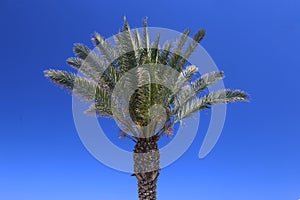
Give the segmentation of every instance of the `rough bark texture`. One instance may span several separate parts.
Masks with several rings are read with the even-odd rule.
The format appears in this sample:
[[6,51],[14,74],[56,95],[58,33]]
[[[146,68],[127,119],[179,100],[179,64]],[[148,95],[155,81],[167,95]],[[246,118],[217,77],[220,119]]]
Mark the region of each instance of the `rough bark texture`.
[[159,165],[160,161],[160,155],[157,143],[158,138],[157,136],[153,136],[149,138],[140,138],[136,144],[134,150],[134,169],[135,173],[134,176],[136,176],[138,183],[138,194],[140,200],[156,200],[156,187],[157,181],[159,174],[160,169]]

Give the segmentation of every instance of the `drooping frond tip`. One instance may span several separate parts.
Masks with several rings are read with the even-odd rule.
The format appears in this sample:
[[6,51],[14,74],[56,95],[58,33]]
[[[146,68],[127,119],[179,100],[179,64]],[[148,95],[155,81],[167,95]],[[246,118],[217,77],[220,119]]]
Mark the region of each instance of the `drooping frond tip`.
[[207,95],[199,99],[203,102],[203,103],[209,106],[210,105],[214,104],[227,103],[241,101],[249,101],[249,95],[245,92],[241,90],[235,89],[225,89],[223,90],[215,91],[211,92]]
[[44,75],[54,83],[65,88],[69,90],[72,90],[74,85],[74,75],[68,72],[66,72],[59,70],[55,70],[51,69],[49,70],[44,70]]
[[249,94],[241,90],[235,89],[236,90],[231,89],[227,89],[226,92],[226,97],[228,100],[228,102],[243,101],[249,102],[249,98],[250,98]]

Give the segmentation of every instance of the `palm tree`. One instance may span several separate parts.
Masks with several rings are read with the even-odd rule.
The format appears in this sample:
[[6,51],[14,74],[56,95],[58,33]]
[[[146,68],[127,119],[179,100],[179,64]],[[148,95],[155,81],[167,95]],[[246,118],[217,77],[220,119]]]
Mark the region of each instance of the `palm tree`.
[[[184,52],[183,48],[187,41],[190,31],[186,30],[178,39],[176,43],[166,42],[161,49],[159,45],[160,35],[150,44],[146,18],[143,22],[143,32],[141,36],[138,31],[132,31],[124,17],[124,25],[119,34],[114,38],[116,45],[110,43],[97,33],[93,35],[92,40],[95,46],[94,52],[83,44],[74,44],[75,57],[67,59],[67,63],[81,74],[76,74],[65,71],[52,69],[44,71],[46,77],[55,83],[70,91],[82,99],[91,103],[90,108],[85,112],[94,113],[100,117],[115,118],[122,128],[122,136],[130,139],[135,142],[134,153],[134,175],[138,182],[138,194],[140,200],[156,199],[156,185],[160,171],[160,155],[157,142],[164,135],[170,135],[175,124],[201,110],[208,108],[214,104],[242,101],[247,101],[248,96],[244,91],[227,89],[213,92],[207,92],[206,88],[224,77],[223,71],[215,71],[197,77],[197,68],[189,64],[188,59],[205,35],[205,30],[199,30],[193,37],[194,42],[188,43]],[[126,107],[122,109],[123,99],[114,95],[117,86],[126,89],[134,90]],[[167,88],[163,84],[153,83],[154,79],[162,81],[167,80],[173,88]],[[161,115],[161,109],[152,109],[154,105],[160,105],[165,110],[165,114]],[[174,79],[167,77],[172,73],[168,69],[178,72]],[[157,71],[159,65],[168,67]],[[122,78],[126,73],[126,78]]]

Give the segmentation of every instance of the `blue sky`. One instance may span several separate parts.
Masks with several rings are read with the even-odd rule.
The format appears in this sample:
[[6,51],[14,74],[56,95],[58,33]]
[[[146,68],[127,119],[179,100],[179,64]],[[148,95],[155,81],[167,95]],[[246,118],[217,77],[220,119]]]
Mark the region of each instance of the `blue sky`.
[[[298,82],[300,71],[299,65],[300,57],[300,3],[296,0],[264,0],[242,1],[234,0],[222,1],[218,0],[154,1],[98,1],[94,0],[78,1],[57,0],[31,1],[3,0],[0,6],[0,42],[1,70],[0,87],[1,91],[0,162],[0,199],[11,200],[57,200],[136,199],[136,180],[128,174],[113,170],[103,165],[92,157],[83,146],[76,132],[72,116],[71,96],[51,84],[43,76],[43,70],[50,68],[70,69],[64,61],[72,55],[73,43],[78,42],[90,45],[90,37],[95,30],[107,37],[117,33],[122,25],[123,16],[126,15],[131,27],[141,27],[142,18],[149,16],[149,25],[182,31],[188,27],[194,32],[200,28],[207,29],[207,35],[202,44],[213,58],[219,68],[225,71],[224,85],[229,88],[241,88],[251,94],[251,102],[228,105],[226,122],[220,140],[209,156],[202,160],[198,160],[198,152],[207,127],[205,122],[210,112],[202,113],[204,121],[192,146],[180,159],[170,166],[162,170],[158,185],[158,199],[196,199],[215,200],[219,199],[242,200],[269,200],[300,199],[300,161],[299,148],[300,138],[299,115],[300,84]],[[116,128],[111,127],[111,134],[117,136]],[[130,141],[123,141],[130,146]]]

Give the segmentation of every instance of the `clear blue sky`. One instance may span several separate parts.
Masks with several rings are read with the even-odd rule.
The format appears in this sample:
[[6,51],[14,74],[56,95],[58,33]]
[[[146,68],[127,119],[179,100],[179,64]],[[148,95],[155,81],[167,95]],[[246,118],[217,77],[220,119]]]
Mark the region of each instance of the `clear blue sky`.
[[[214,200],[226,199],[231,200],[295,200],[300,198],[300,140],[299,113],[300,85],[298,81],[300,72],[300,2],[296,0],[254,0],[250,1],[230,0],[224,1],[218,0],[152,1],[119,1],[115,0],[105,1],[89,0],[83,1],[51,0],[37,1],[3,0],[0,9],[0,42],[1,70],[0,87],[1,91],[0,162],[0,200],[96,200],[100,199],[115,200],[124,199],[128,200],[136,199],[136,180],[128,174],[115,171],[101,164],[90,155],[81,143],[76,131],[72,117],[71,96],[51,84],[43,76],[42,71],[51,67],[69,69],[64,60],[73,55],[72,51],[73,43],[78,42],[90,44],[90,37],[95,30],[107,37],[117,33],[122,24],[123,16],[126,15],[132,27],[139,27],[144,17],[149,16],[149,25],[168,28],[181,31],[188,27],[194,32],[200,28],[207,29],[207,35],[202,44],[210,54],[220,69],[225,71],[225,86],[229,88],[240,88],[250,93],[252,103],[242,103],[229,105],[224,130],[218,143],[209,156],[202,160],[198,160],[198,151],[207,127],[203,124],[196,139],[189,150],[174,164],[162,170],[158,185],[158,199],[163,200],[195,199]],[[116,129],[112,128],[111,134],[117,136]],[[209,113],[203,113],[204,119]],[[123,141],[129,146],[131,142]]]

